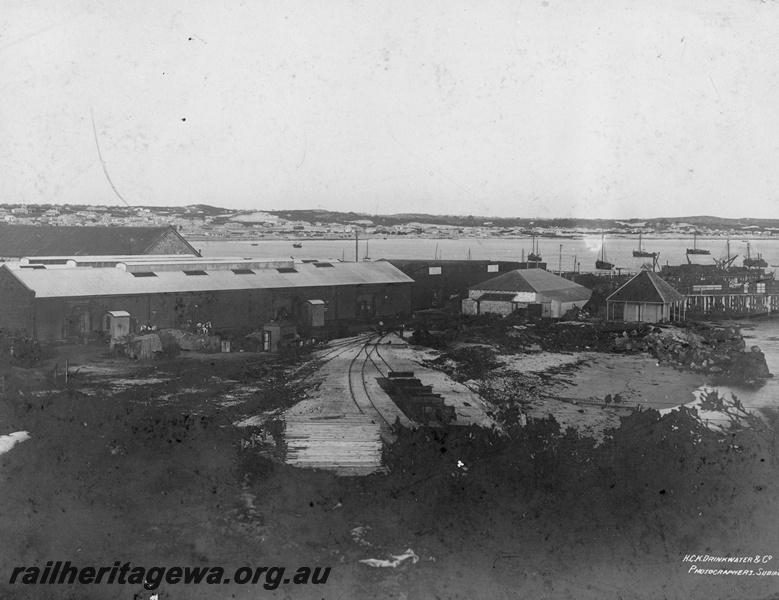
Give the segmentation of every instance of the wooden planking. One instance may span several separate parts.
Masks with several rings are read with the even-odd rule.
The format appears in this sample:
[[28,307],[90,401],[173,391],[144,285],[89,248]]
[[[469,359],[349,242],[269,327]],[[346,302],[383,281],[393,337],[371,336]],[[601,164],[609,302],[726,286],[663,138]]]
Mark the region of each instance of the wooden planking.
[[[381,463],[383,443],[393,439],[391,425],[397,417],[409,424],[406,417],[378,385],[375,378],[385,376],[370,360],[361,342],[345,348],[341,346],[319,370],[317,380],[321,380],[311,391],[307,400],[287,412],[285,416],[286,427],[287,463],[299,467],[331,470],[340,475],[363,475],[384,470]],[[373,350],[369,344],[368,353]]]
[[346,417],[338,417],[325,420],[314,420],[298,417],[287,420],[285,436],[287,443],[287,463],[299,467],[331,470],[340,475],[364,475],[381,470],[382,443],[378,424],[367,415],[353,415]]

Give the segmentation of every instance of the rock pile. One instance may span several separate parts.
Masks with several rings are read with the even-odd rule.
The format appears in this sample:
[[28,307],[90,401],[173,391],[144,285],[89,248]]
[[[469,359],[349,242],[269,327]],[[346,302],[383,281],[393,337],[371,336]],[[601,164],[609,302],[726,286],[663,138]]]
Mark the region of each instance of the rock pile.
[[671,327],[658,328],[640,339],[622,338],[615,339],[615,350],[641,349],[652,353],[658,360],[698,372],[721,374],[722,377],[735,382],[752,382],[771,377],[765,360],[765,356],[758,346],[747,348],[739,327],[702,327],[694,330]]

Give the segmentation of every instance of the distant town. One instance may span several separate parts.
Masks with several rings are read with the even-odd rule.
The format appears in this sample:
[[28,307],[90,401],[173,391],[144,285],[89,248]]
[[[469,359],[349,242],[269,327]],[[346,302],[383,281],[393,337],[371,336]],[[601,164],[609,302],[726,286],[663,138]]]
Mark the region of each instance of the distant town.
[[[100,564],[118,557],[158,564],[229,564],[230,573],[246,573],[247,557],[270,555],[277,563],[323,565],[316,581],[361,581],[376,564],[419,584],[403,595],[388,587],[392,597],[432,597],[431,575],[457,580],[463,546],[474,538],[480,583],[537,568],[539,557],[557,565],[562,547],[592,539],[597,552],[662,566],[687,552],[731,553],[701,539],[708,524],[730,522],[735,504],[758,509],[777,496],[777,382],[779,289],[772,263],[779,247],[774,237],[773,223],[705,218],[605,221],[501,219],[297,211],[240,211],[211,207],[10,206],[0,209],[0,481],[9,482],[2,497],[4,567],[28,596],[36,584],[41,569],[12,566],[59,549],[81,549],[79,564]],[[75,569],[68,560],[56,584],[75,599]],[[562,269],[562,246],[587,255],[585,269],[575,260]],[[378,597],[361,584],[345,589],[343,597]],[[438,246],[459,246],[469,254],[442,259]],[[668,598],[667,587],[639,596]],[[614,546],[639,531],[640,543]],[[483,590],[469,588],[462,597],[484,597]],[[776,518],[765,512],[754,517],[760,525]],[[745,557],[751,550],[734,545],[732,555]],[[746,545],[758,534],[757,526],[743,535]],[[550,596],[544,584],[528,597]],[[659,263],[660,249],[678,264]],[[43,578],[61,569],[48,561]],[[589,600],[609,597],[596,587]],[[549,532],[560,532],[560,543],[549,542]],[[469,246],[485,250],[472,259]]]
[[508,237],[534,234],[549,237],[574,237],[597,233],[632,235],[640,234],[670,236],[680,235],[729,236],[747,233],[751,236],[779,236],[779,219],[730,219],[708,216],[619,220],[562,218],[558,219],[501,218],[415,214],[378,215],[320,210],[288,210],[280,211],[234,210],[205,205],[194,205],[182,207],[134,207],[124,206],[25,204],[2,204],[0,208],[0,223],[59,226],[172,226],[189,239],[226,238],[234,239],[283,238],[291,237],[333,239],[352,237],[356,232],[365,236],[409,236],[444,238],[473,237]]

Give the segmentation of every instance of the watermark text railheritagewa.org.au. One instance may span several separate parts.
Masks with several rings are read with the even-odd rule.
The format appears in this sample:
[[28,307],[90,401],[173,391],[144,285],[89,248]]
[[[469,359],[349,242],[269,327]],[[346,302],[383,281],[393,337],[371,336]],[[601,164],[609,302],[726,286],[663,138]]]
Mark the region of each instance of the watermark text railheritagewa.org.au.
[[203,584],[210,585],[234,583],[244,585],[260,585],[267,590],[275,590],[282,584],[304,585],[309,584],[326,584],[331,567],[311,567],[301,566],[292,573],[288,573],[285,567],[241,567],[229,572],[222,567],[161,566],[143,567],[117,561],[111,566],[87,566],[79,567],[72,565],[70,561],[49,561],[43,568],[32,566],[18,566],[14,568],[9,580],[9,584],[33,585],[80,584],[84,585],[95,584],[142,585],[148,590],[154,590],[164,583],[171,585],[184,584]]

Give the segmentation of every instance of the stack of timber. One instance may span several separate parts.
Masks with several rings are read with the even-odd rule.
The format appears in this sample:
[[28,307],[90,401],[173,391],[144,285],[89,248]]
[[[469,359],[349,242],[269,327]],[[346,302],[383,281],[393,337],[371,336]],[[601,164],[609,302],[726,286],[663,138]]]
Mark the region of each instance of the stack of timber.
[[432,386],[423,384],[411,371],[390,371],[387,378],[379,378],[379,383],[397,405],[409,419],[430,426],[445,424],[455,421],[456,415],[454,407],[445,405],[443,397],[439,394],[433,393]]

